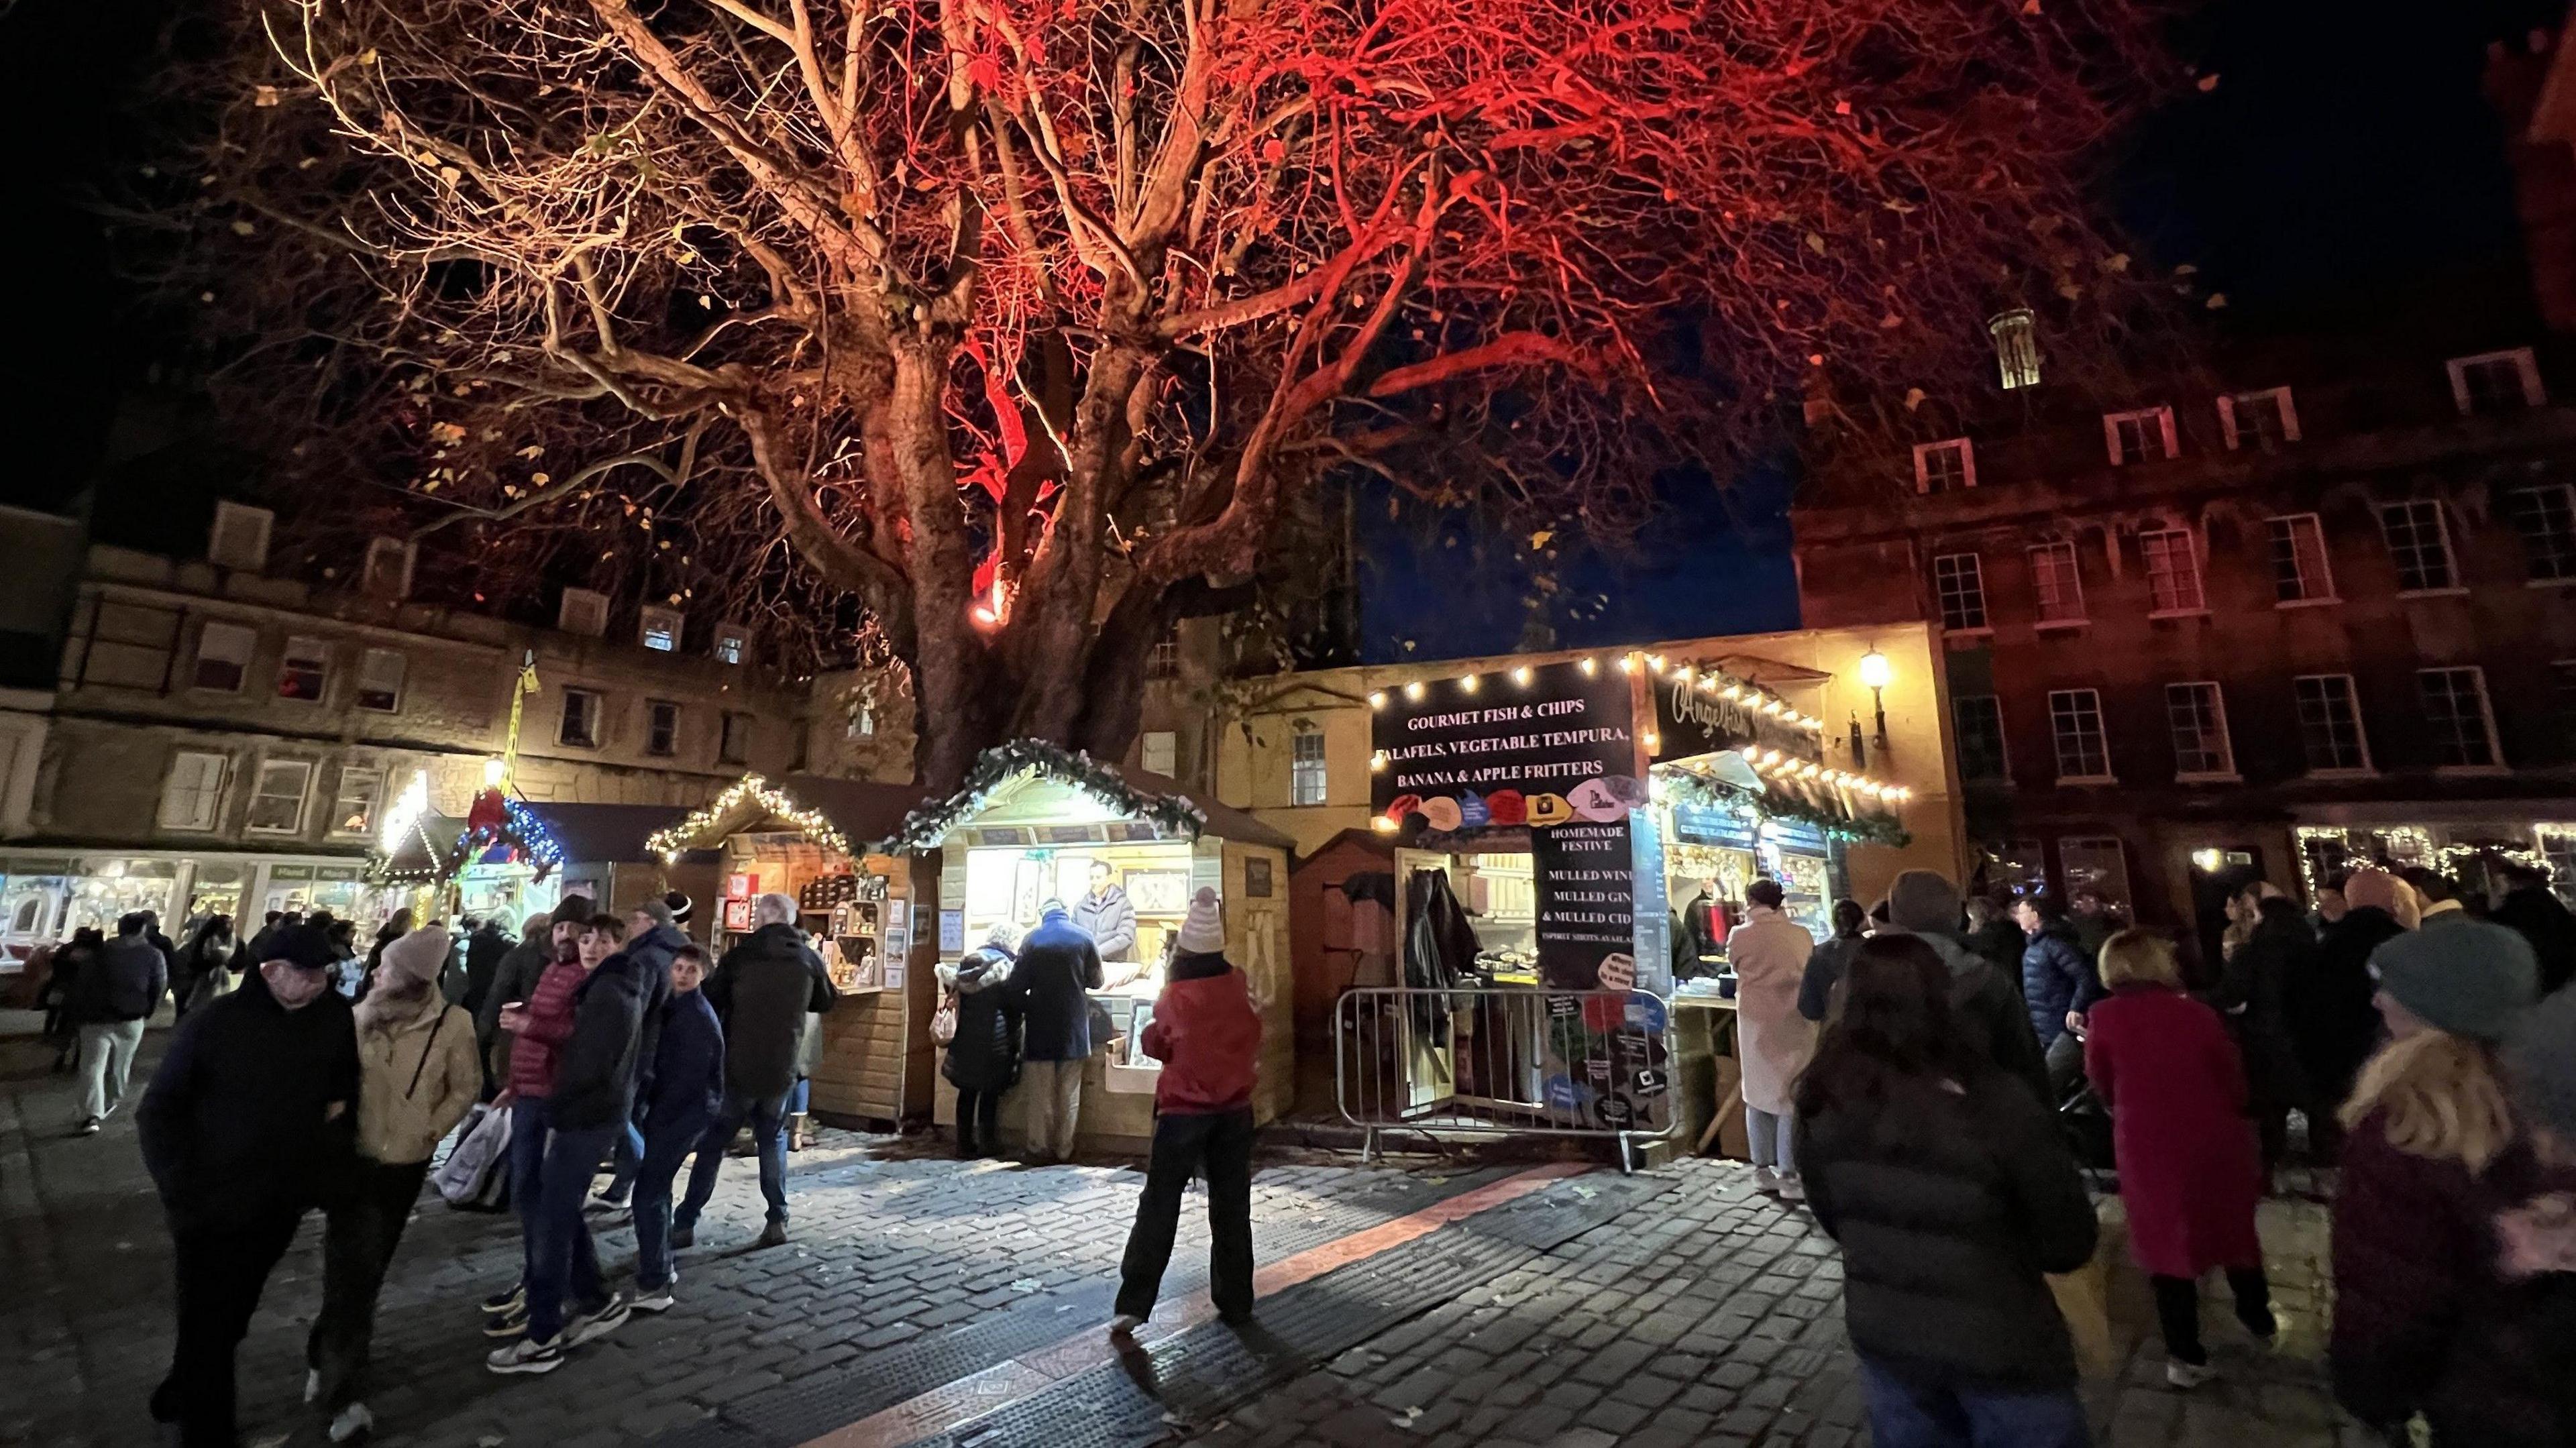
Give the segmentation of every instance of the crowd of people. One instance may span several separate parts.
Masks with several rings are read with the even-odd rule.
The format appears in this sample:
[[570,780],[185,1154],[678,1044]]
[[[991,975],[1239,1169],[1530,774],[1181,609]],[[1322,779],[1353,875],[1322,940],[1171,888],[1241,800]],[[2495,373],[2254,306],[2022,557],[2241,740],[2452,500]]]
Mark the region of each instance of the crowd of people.
[[1976,908],[1942,875],[1906,871],[1875,912],[1841,901],[1824,942],[1781,915],[1778,885],[1754,882],[1748,922],[1732,934],[1746,1121],[1758,1187],[1804,1204],[1843,1248],[1847,1319],[1878,1444],[2055,1447],[2088,1442],[2069,1331],[2047,1278],[2089,1265],[2101,1230],[2079,1161],[2084,1114],[2104,1110],[2130,1256],[2149,1279],[2172,1386],[2191,1390],[2216,1375],[2202,1335],[2200,1282],[2222,1276],[2238,1323],[2264,1346],[2278,1336],[2256,1210],[2303,1122],[2311,1160],[2338,1168],[2330,1219],[2334,1296],[2330,1358],[2335,1395],[2358,1420],[2400,1442],[2419,1419],[2437,1444],[2532,1448],[2576,1442],[2576,997],[2576,925],[2536,870],[2518,870],[2487,900],[2438,875],[2367,866],[2326,882],[2313,920],[2269,885],[2251,884],[2230,899],[2219,958],[2195,973],[2170,938],[2033,895]]
[[[228,922],[195,929],[179,973],[138,916],[61,971],[85,1077],[84,1132],[116,1107],[141,1028],[176,981],[221,976],[184,1014],[136,1114],[143,1152],[171,1226],[178,1284],[176,1347],[150,1408],[190,1446],[235,1443],[234,1357],[273,1269],[308,1213],[324,1217],[324,1284],[308,1338],[305,1395],[336,1444],[375,1429],[366,1398],[376,1301],[439,1147],[463,1126],[506,1133],[507,1198],[522,1237],[518,1278],[482,1302],[492,1372],[541,1375],[636,1314],[668,1310],[730,1144],[748,1127],[768,1216],[756,1246],[787,1241],[790,1126],[834,990],[786,894],[757,897],[752,931],[715,962],[687,935],[690,901],[673,893],[617,917],[572,894],[513,934],[497,919],[421,924],[398,912],[376,936],[348,989],[354,932],[327,918],[272,917],[249,941],[232,942]],[[1252,1310],[1251,1093],[1261,1030],[1243,976],[1228,963],[1215,892],[1200,890],[1174,943],[1168,984],[1140,1044],[1164,1062],[1149,1176],[1123,1263],[1112,1333],[1127,1337],[1152,1313],[1190,1178],[1210,1180],[1213,1301],[1229,1322]],[[944,967],[947,1073],[961,1088],[960,1151],[998,1152],[997,1103],[1027,1076],[1032,1160],[1071,1155],[1102,964],[1091,933],[1053,902],[1024,940],[1002,929],[955,967]],[[638,1237],[631,1292],[613,1288],[591,1232],[590,1209],[629,1205]]]

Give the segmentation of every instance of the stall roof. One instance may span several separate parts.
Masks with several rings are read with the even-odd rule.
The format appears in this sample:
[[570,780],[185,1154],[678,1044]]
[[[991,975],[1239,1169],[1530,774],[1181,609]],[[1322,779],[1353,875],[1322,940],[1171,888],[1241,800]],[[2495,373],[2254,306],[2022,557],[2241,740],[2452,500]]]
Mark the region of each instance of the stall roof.
[[569,863],[642,863],[654,860],[644,843],[647,836],[680,821],[688,812],[683,806],[553,803],[529,801],[524,806],[541,820],[558,842],[563,860]]
[[1138,769],[1116,768],[1116,772],[1138,790],[1184,799],[1197,807],[1206,817],[1208,832],[1235,842],[1269,846],[1295,854],[1295,841],[1292,837],[1247,812],[1187,793],[1177,780]]
[[960,790],[944,799],[925,799],[889,829],[873,835],[877,849],[893,851],[923,848],[997,804],[1023,780],[1044,779],[1085,789],[1113,808],[1153,820],[1171,832],[1213,832],[1221,838],[1294,852],[1293,839],[1242,811],[1190,797],[1178,782],[1164,776],[1101,761],[1039,741],[1019,740],[989,748],[978,759]]

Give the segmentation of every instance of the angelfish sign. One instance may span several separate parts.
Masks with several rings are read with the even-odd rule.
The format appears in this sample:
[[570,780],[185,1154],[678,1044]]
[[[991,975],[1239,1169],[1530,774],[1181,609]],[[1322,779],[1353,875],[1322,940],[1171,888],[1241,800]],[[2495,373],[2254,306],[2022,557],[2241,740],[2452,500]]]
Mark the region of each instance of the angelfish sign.
[[1814,758],[1819,743],[1815,734],[1761,709],[1765,698],[1748,685],[1731,684],[1712,674],[1676,672],[1654,683],[1655,738],[1652,758],[1662,761],[1730,751],[1753,745],[1777,749],[1795,758]]

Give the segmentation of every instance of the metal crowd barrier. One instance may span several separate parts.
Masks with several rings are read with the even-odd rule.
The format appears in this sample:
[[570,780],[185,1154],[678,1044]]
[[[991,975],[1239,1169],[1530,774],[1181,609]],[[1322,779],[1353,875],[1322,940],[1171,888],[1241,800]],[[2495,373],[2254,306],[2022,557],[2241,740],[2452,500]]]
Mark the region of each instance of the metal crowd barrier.
[[1615,1141],[1623,1171],[1634,1171],[1633,1144],[1663,1139],[1674,1131],[1669,1002],[1645,991],[1560,992],[1533,987],[1478,986],[1444,990],[1404,987],[1352,987],[1336,1002],[1333,1026],[1336,1104],[1344,1120],[1365,1130],[1364,1160],[1376,1157],[1380,1132],[1396,1130],[1588,1137]]

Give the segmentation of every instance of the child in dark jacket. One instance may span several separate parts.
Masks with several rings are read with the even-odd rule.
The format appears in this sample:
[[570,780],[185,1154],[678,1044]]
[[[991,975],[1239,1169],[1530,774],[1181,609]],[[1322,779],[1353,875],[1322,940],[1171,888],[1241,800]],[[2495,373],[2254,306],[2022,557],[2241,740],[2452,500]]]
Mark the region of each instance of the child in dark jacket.
[[1250,1180],[1254,1125],[1251,1098],[1262,1030],[1243,975],[1224,957],[1224,929],[1214,889],[1200,888],[1188,911],[1166,983],[1140,1042],[1146,1054],[1164,1062],[1156,1093],[1157,1115],[1147,1182],[1125,1252],[1111,1333],[1127,1338],[1150,1316],[1173,1245],[1182,1201],[1191,1176],[1203,1168],[1208,1184],[1211,1243],[1211,1295],[1221,1318],[1231,1324],[1247,1320],[1253,1307],[1253,1254],[1250,1226]]
[[671,1260],[672,1188],[681,1164],[718,1116],[724,1092],[725,1048],[722,1026],[701,987],[709,964],[703,951],[693,943],[676,950],[669,966],[670,998],[664,1006],[643,1116],[644,1149],[634,1185],[633,1206],[638,1248],[634,1310],[658,1313],[672,1306],[676,1277]]

